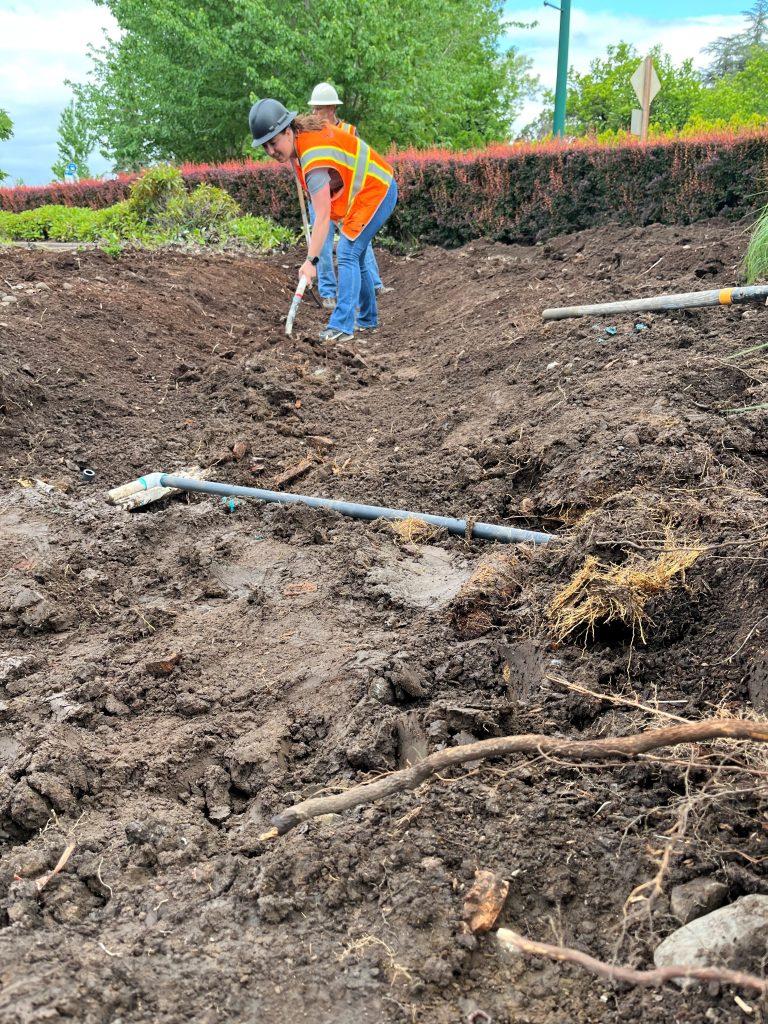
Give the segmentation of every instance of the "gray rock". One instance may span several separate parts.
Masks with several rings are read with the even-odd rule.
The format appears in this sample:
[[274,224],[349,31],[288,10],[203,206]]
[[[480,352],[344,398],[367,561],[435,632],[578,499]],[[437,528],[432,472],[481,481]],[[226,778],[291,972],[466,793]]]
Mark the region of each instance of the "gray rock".
[[393,687],[386,679],[380,676],[375,676],[371,683],[369,690],[370,696],[384,704],[394,704],[396,701]]
[[[654,954],[654,961],[657,967],[676,965],[699,967],[716,966],[759,973],[768,953],[768,895],[748,895],[723,908],[716,910],[685,925],[666,938],[657,948]],[[691,983],[682,978],[676,981],[682,988]]]
[[714,878],[702,876],[673,888],[671,892],[671,912],[682,924],[686,924],[723,906],[727,899],[728,893],[728,886]]
[[38,658],[33,655],[27,655],[23,656],[16,656],[0,657],[0,684],[4,684],[29,675],[37,671],[41,664]]

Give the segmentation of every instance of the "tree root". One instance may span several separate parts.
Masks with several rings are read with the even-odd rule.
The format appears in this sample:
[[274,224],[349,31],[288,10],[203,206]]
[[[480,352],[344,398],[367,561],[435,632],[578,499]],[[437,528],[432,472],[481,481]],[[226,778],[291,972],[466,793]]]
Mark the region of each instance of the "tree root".
[[501,928],[496,932],[499,943],[532,956],[546,957],[553,960],[575,964],[593,973],[613,981],[621,981],[638,986],[656,986],[676,978],[682,978],[708,982],[715,982],[754,989],[764,995],[768,993],[768,981],[751,974],[724,968],[671,965],[648,970],[638,970],[609,964],[574,948],[548,944],[527,939],[510,929]]
[[743,739],[768,743],[768,724],[748,720],[715,718],[699,722],[677,725],[622,737],[581,741],[555,738],[546,735],[532,734],[494,738],[439,751],[412,766],[334,795],[311,798],[293,805],[271,819],[273,828],[260,836],[261,840],[272,839],[285,834],[299,824],[319,815],[341,812],[355,806],[376,801],[400,792],[414,789],[433,775],[460,764],[487,758],[496,758],[518,753],[554,755],[570,760],[601,760],[619,757],[630,759],[640,754],[659,748],[720,738]]

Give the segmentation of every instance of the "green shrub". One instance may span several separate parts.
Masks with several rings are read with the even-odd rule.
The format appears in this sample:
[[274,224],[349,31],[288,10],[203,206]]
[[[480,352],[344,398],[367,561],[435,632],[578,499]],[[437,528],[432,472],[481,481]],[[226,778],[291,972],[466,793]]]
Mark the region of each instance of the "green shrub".
[[9,240],[38,241],[43,240],[66,241],[90,241],[98,237],[98,212],[85,208],[54,206],[46,206],[16,214],[0,213],[0,237]]
[[129,203],[140,220],[151,223],[160,217],[174,200],[182,200],[186,194],[184,183],[181,173],[178,169],[169,165],[160,165],[149,170],[131,185]]
[[225,190],[205,183],[199,185],[190,193],[186,192],[180,172],[170,167],[157,167],[148,172],[133,184],[130,198],[105,209],[91,209],[86,207],[46,206],[14,213],[0,211],[0,239],[30,241],[50,240],[75,242],[98,241],[109,254],[118,255],[127,242],[152,248],[174,242],[187,242],[202,245],[235,241],[266,250],[294,242],[294,233],[263,217],[241,216],[238,205]]
[[246,215],[233,221],[231,225],[231,237],[263,250],[268,250],[295,243],[296,237],[292,231],[275,223],[267,218]]
[[159,229],[170,238],[180,240],[190,240],[202,244],[224,241],[229,233],[229,227],[240,212],[236,202],[222,189],[206,184],[201,184],[192,192],[170,200],[164,212],[158,217],[156,222]]

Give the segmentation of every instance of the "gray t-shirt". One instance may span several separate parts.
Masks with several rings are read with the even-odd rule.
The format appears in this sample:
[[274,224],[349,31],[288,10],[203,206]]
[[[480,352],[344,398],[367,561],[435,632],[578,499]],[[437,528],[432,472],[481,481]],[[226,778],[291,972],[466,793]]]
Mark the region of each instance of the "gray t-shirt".
[[321,190],[326,184],[330,185],[330,175],[328,170],[324,168],[317,168],[308,172],[306,176],[306,181],[307,187],[311,195]]

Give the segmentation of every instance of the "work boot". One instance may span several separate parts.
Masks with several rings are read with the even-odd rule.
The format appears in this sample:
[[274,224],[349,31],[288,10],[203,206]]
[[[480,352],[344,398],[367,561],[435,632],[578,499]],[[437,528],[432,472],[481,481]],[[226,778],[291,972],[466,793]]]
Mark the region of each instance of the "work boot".
[[393,292],[394,288],[390,286],[381,285],[375,289],[376,295],[380,295]]
[[322,297],[322,304],[323,308],[330,310],[335,309],[336,305],[336,299],[333,297]]
[[354,336],[337,329],[328,327],[321,331],[319,336],[319,340],[324,343],[329,344],[342,343],[352,341]]

